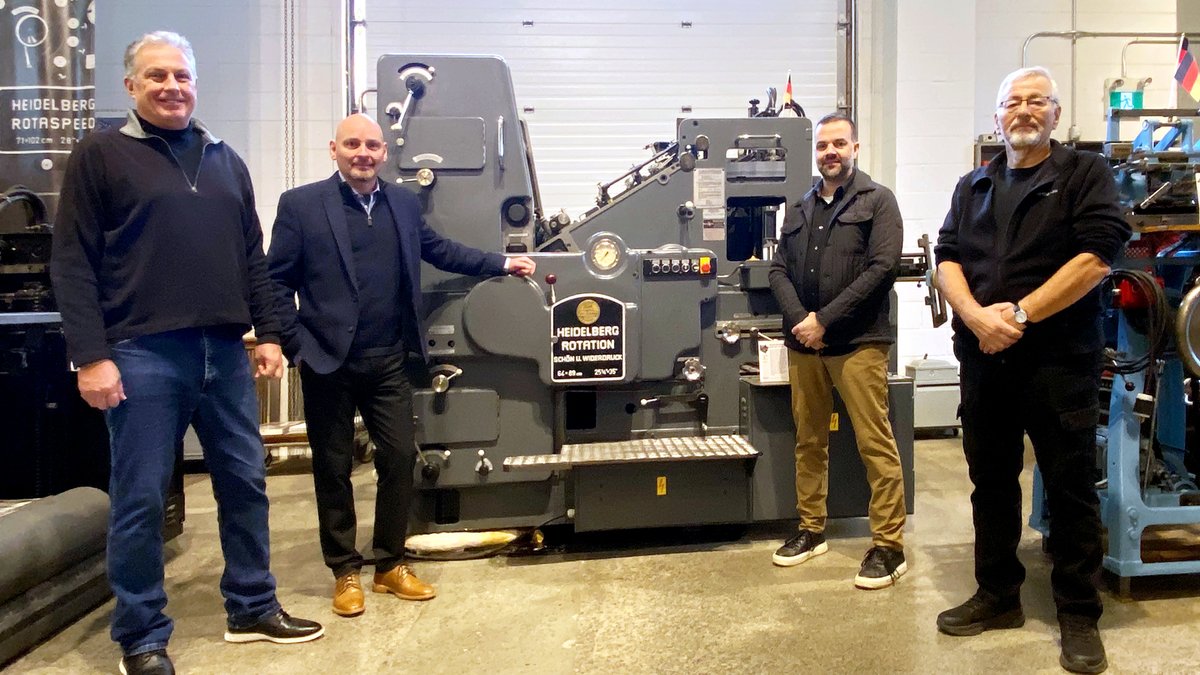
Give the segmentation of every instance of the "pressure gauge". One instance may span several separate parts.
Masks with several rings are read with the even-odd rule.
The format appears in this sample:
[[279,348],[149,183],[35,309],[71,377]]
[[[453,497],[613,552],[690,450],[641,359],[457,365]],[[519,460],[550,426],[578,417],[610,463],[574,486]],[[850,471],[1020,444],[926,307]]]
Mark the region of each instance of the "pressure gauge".
[[593,275],[602,278],[613,278],[623,273],[628,265],[629,254],[624,243],[618,235],[610,232],[600,232],[591,236],[584,245],[584,263]]
[[605,238],[597,241],[592,247],[590,254],[591,261],[593,265],[598,271],[605,272],[610,271],[617,266],[620,261],[621,256],[621,252],[615,241],[611,239]]

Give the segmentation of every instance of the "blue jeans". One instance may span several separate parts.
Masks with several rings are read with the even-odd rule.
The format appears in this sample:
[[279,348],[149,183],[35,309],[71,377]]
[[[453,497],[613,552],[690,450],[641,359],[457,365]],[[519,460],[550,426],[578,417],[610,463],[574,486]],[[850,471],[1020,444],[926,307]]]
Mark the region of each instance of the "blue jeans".
[[162,612],[166,604],[162,533],[165,497],[174,468],[175,451],[189,423],[193,425],[202,444],[217,503],[220,540],[226,563],[220,586],[230,627],[249,626],[279,609],[269,565],[268,501],[265,491],[264,451],[258,427],[258,404],[248,361],[238,327],[216,327],[175,330],[119,342],[112,347],[113,359],[119,369],[127,399],[106,413],[111,445],[110,516],[107,546],[108,576],[117,601],[112,617],[111,636],[129,656],[167,647],[174,622]]

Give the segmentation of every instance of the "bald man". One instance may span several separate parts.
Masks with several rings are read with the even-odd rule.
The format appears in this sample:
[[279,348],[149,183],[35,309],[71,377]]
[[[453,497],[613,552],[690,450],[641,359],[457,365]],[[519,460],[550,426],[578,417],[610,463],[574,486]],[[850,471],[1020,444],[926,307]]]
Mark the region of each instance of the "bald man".
[[285,192],[280,199],[268,259],[281,320],[283,350],[292,365],[300,368],[318,511],[320,542],[325,563],[334,574],[333,612],[341,616],[359,616],[366,608],[359,575],[365,560],[356,547],[356,519],[351,477],[355,410],[359,411],[376,449],[374,460],[378,475],[373,548],[375,567],[372,590],[412,601],[433,599],[435,588],[417,578],[403,557],[411,504],[416,453],[412,407],[412,386],[406,366],[426,360],[422,329],[420,266],[422,259],[442,270],[473,276],[532,275],[535,265],[531,258],[482,252],[442,237],[425,223],[417,196],[403,187],[388,185],[377,178],[389,155],[380,126],[365,115],[352,115],[341,122],[328,148],[338,170],[329,178]]

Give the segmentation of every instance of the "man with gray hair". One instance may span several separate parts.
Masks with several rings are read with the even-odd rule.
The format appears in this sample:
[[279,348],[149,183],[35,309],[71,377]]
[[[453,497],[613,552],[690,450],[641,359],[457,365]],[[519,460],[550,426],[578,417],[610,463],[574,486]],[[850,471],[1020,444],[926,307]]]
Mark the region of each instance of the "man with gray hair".
[[105,412],[111,443],[110,516],[107,545],[108,576],[117,600],[111,619],[111,636],[122,648],[121,673],[174,673],[166,648],[174,625],[166,614],[162,529],[166,488],[175,467],[176,450],[189,423],[201,441],[218,507],[218,524],[225,565],[220,585],[227,615],[226,641],[302,642],[322,636],[321,624],[291,617],[281,609],[269,565],[268,507],[263,447],[258,430],[258,403],[241,336],[252,326],[256,331],[255,376],[279,378],[282,372],[278,318],[275,314],[249,173],[239,156],[191,116],[196,103],[196,64],[189,42],[175,33],[157,32],[141,37],[126,49],[124,83],[134,105],[124,126],[86,135],[69,158],[53,240],[52,277],[71,361],[79,367],[78,387],[85,402]]
[[1050,138],[1061,114],[1056,86],[1045,68],[1024,68],[1008,75],[999,88],[994,121],[1007,149],[1004,155],[960,179],[936,246],[939,286],[954,311],[954,348],[961,365],[963,447],[972,483],[976,593],[963,604],[941,613],[936,622],[941,633],[963,636],[1025,624],[1019,593],[1026,573],[1016,554],[1022,531],[1020,477],[1024,453],[1024,435],[1028,432],[1043,479],[1051,517],[1048,549],[1054,561],[1051,580],[1061,632],[1060,665],[1071,672],[1100,673],[1108,667],[1097,624],[1103,608],[1093,578],[1101,564],[1101,526],[1098,514],[1096,436],[1101,357],[1103,341],[1099,287],[1131,232],[1121,213],[1112,172],[1103,157],[1064,146]]

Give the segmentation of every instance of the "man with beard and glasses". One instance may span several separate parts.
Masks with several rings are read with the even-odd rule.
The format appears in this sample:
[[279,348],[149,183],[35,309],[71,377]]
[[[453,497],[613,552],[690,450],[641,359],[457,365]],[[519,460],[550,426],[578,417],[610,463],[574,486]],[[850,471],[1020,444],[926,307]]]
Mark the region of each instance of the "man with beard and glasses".
[[976,593],[964,603],[938,615],[938,630],[949,635],[975,635],[989,629],[1022,627],[1024,619],[1019,593],[1026,573],[1017,555],[1022,529],[1022,496],[1020,483],[1027,432],[1043,477],[1050,517],[1048,549],[1054,561],[1051,580],[1061,632],[1060,665],[1072,672],[1099,673],[1108,667],[1097,624],[1103,608],[1093,578],[1101,565],[1101,525],[1098,512],[1096,434],[1102,346],[1100,284],[1131,232],[1120,211],[1112,171],[1103,157],[1063,146],[1049,137],[1060,119],[1057,88],[1048,71],[1035,67],[1013,71],[1000,84],[994,120],[1007,148],[1005,154],[960,179],[936,246],[939,286],[954,311],[954,348],[961,365],[963,447],[972,484]]
[[175,671],[166,651],[174,623],[166,614],[162,528],[166,490],[175,467],[177,447],[190,423],[201,442],[217,505],[217,523],[225,565],[220,584],[227,616],[226,641],[296,643],[321,637],[321,624],[291,617],[281,609],[269,565],[268,500],[265,488],[265,453],[258,427],[259,406],[242,336],[252,324],[257,334],[253,376],[279,378],[283,369],[279,333],[249,173],[239,156],[192,115],[197,100],[197,65],[189,42],[178,34],[162,31],[139,37],[125,50],[125,86],[134,104],[124,126],[85,135],[69,159],[54,233],[51,274],[72,362],[79,366],[78,388],[86,403],[105,412],[111,445],[110,512],[106,565],[116,601],[111,618],[111,636],[124,650],[119,672],[164,675]]
[[380,125],[360,113],[341,121],[328,148],[338,170],[326,179],[290,190],[280,197],[268,259],[281,319],[283,350],[293,365],[299,366],[309,441],[311,445],[321,547],[325,563],[335,575],[332,611],[341,616],[358,616],[366,610],[359,572],[366,562],[356,547],[356,514],[351,480],[355,410],[359,411],[375,448],[374,463],[378,473],[373,542],[374,568],[372,591],[419,602],[435,597],[435,588],[419,579],[405,562],[405,540],[414,490],[415,432],[412,403],[414,370],[424,370],[425,343],[421,326],[421,261],[443,270],[468,275],[531,275],[536,265],[530,257],[486,253],[442,237],[426,224],[418,195],[377,178],[389,155]]
[[800,530],[773,554],[774,565],[794,566],[829,550],[824,535],[827,514],[829,433],[833,402],[832,387],[836,387],[849,413],[872,492],[869,509],[872,543],[853,582],[860,589],[878,589],[890,586],[907,571],[902,538],[906,517],[904,482],[898,450],[888,418],[887,354],[894,339],[889,317],[891,288],[898,274],[903,234],[901,215],[894,194],[855,166],[859,146],[855,122],[839,112],[824,117],[816,125],[814,155],[822,179],[798,202],[789,206],[769,275],[770,286],[783,312],[796,440],[796,488]]

